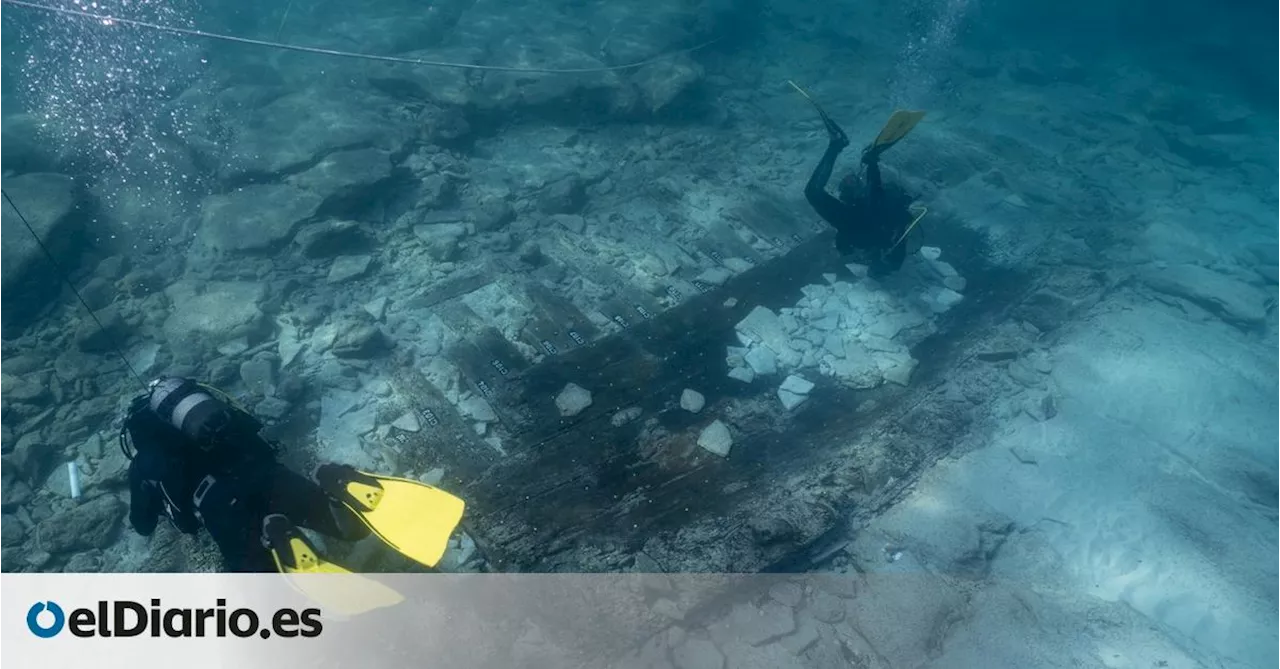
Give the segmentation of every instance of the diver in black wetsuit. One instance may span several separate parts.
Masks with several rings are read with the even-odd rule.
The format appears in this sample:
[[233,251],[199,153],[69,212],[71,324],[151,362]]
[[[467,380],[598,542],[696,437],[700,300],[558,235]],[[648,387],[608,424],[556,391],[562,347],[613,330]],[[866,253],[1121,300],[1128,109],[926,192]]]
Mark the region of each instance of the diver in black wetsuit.
[[[284,518],[329,536],[356,542],[370,531],[315,483],[276,461],[274,445],[259,434],[263,426],[256,418],[227,401],[218,391],[184,378],[164,378],[153,382],[149,391],[133,400],[121,431],[121,446],[130,440],[135,450],[129,468],[131,525],[142,536],[152,535],[161,512],[168,516],[178,530],[191,535],[206,527],[219,548],[228,572],[269,572],[277,569],[268,545],[272,543],[267,518]],[[340,465],[323,465],[317,476],[322,479]]]
[[820,216],[837,230],[836,247],[841,256],[862,253],[870,257],[866,261],[872,276],[879,276],[898,270],[903,263],[907,250],[902,238],[916,218],[910,210],[912,199],[900,187],[883,184],[878,163],[879,156],[893,144],[870,145],[862,152],[862,162],[866,167],[865,179],[852,174],[840,183],[841,199],[835,198],[824,189],[830,179],[836,158],[850,143],[845,131],[824,115],[823,120],[829,134],[829,145],[805,187],[806,199]]

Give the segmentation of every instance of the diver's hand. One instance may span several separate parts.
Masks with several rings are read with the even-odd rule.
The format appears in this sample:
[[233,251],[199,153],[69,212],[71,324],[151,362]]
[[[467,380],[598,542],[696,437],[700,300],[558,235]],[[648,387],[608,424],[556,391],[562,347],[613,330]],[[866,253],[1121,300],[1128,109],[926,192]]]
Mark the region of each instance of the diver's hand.
[[829,150],[833,149],[840,151],[849,146],[850,141],[845,133],[835,122],[828,119],[824,119],[829,138]]

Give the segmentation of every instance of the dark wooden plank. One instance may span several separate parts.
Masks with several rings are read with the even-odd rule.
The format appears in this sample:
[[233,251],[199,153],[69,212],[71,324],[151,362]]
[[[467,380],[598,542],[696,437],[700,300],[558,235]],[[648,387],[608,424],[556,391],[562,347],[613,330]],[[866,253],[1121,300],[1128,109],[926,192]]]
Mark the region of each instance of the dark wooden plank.
[[763,239],[773,244],[781,251],[786,252],[800,244],[812,236],[816,230],[811,224],[810,218],[816,218],[816,214],[802,209],[797,205],[777,198],[760,195],[752,200],[750,204],[732,210],[729,214]]
[[465,339],[471,339],[477,336],[484,330],[489,327],[480,316],[464,303],[455,300],[435,304],[432,310],[448,327],[461,337]]
[[[846,518],[834,509],[852,503],[863,517],[888,504],[929,461],[947,449],[964,418],[945,397],[930,405],[929,390],[954,360],[968,359],[963,352],[924,351],[911,389],[888,385],[872,391],[853,391],[818,382],[810,401],[794,412],[783,412],[774,394],[776,380],[746,385],[726,378],[723,348],[733,342],[733,326],[758,303],[776,308],[796,302],[804,285],[821,281],[821,273],[840,270],[828,233],[800,244],[783,259],[768,262],[732,279],[723,289],[692,297],[681,306],[631,322],[626,330],[533,366],[511,379],[512,393],[537,418],[516,440],[509,457],[488,467],[475,489],[471,527],[498,569],[533,570],[623,569],[629,556],[640,548],[667,568],[763,570],[777,566],[828,536]],[[725,402],[733,402],[734,448],[727,460],[712,456],[695,446],[700,429],[722,412]],[[593,391],[594,405],[576,417],[562,418],[554,408],[554,395],[570,380]],[[777,518],[778,508],[799,505],[788,517],[795,533],[778,542],[760,542],[748,527],[756,518]],[[679,391],[691,386],[706,396],[707,408],[695,415],[676,408]],[[1011,297],[967,300],[957,311],[994,312]],[[641,407],[641,419],[617,427],[609,421],[616,409]],[[977,295],[984,295],[982,276],[965,272]],[[622,299],[601,306],[602,314],[628,307]],[[1026,286],[1007,277],[994,277],[991,285]],[[734,307],[723,306],[726,295],[740,297]],[[975,341],[984,328],[977,321],[971,325]]]
[[577,347],[577,343],[569,338],[565,329],[536,311],[534,315],[522,329],[521,337],[530,345],[549,356],[556,356],[571,348]]
[[[732,506],[760,474],[795,455],[769,426],[781,406],[773,396],[772,383],[750,387],[727,378],[723,350],[733,339],[733,326],[751,309],[747,304],[724,308],[724,292],[739,289],[734,284],[693,298],[682,306],[633,324],[628,330],[529,369],[513,381],[514,402],[529,408],[534,420],[507,451],[519,456],[519,468],[499,465],[488,473],[488,482],[504,481],[503,489],[520,491],[504,504],[485,507],[472,523],[488,543],[504,546],[503,553],[522,556],[508,566],[540,569],[538,561],[588,536],[641,537],[646,533],[678,526],[691,515],[707,514]],[[677,409],[679,394],[688,386],[704,394],[710,407],[725,398],[758,396],[764,411],[754,434],[738,435],[741,453],[724,461],[697,448],[696,437],[711,418],[708,412],[696,415]],[[820,242],[807,246],[787,264],[770,263],[735,279],[753,288],[756,299],[775,304],[797,299],[800,287],[817,279],[829,247]],[[570,381],[592,391],[593,405],[575,417],[560,417],[554,403],[555,395]],[[637,406],[643,413],[638,421],[615,427],[610,420],[615,412]],[[656,417],[665,437],[638,439],[645,421]]]
[[513,374],[517,375],[528,369],[530,362],[497,329],[487,325],[471,338],[472,344],[490,360],[489,364],[503,377],[507,377]]
[[397,431],[391,438],[398,446],[410,469],[425,471],[436,466],[445,466],[450,480],[462,486],[469,486],[471,481],[484,475],[490,467],[500,462],[502,455],[479,439],[468,421],[459,415],[453,405],[428,381],[416,370],[408,366],[399,366],[391,376],[391,382],[397,395],[403,398],[412,398],[412,405],[405,408],[415,412],[419,419],[421,430],[415,433]]
[[554,292],[540,282],[526,283],[525,290],[530,300],[550,320],[564,329],[566,335],[577,346],[582,346],[599,336],[599,331],[591,321],[568,299]]
[[758,252],[740,238],[729,226],[723,223],[719,223],[709,228],[707,232],[697,243],[698,248],[715,262],[723,264],[724,258],[739,257],[753,264],[760,264],[766,259]]
[[456,275],[434,285],[429,289],[407,301],[406,306],[410,308],[419,308],[430,307],[475,291],[493,282],[496,278],[493,272],[487,268],[478,271]]

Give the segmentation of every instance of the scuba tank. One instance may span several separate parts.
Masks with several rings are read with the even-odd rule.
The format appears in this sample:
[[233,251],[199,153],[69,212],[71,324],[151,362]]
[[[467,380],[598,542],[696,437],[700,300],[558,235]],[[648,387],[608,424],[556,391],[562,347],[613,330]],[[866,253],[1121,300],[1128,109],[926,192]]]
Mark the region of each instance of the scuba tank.
[[176,429],[202,450],[210,450],[220,441],[231,422],[233,409],[192,380],[171,377],[157,380],[151,384],[147,407],[166,424]]
[[[120,433],[121,446],[127,456],[133,458],[127,442],[132,441],[135,448],[163,447],[177,440],[203,455],[216,459],[248,455],[254,445],[265,445],[268,453],[274,448],[257,434],[263,427],[262,423],[237,405],[225,393],[189,379],[174,377],[165,377],[150,382],[149,393],[133,398]],[[166,443],[152,444],[158,440]]]

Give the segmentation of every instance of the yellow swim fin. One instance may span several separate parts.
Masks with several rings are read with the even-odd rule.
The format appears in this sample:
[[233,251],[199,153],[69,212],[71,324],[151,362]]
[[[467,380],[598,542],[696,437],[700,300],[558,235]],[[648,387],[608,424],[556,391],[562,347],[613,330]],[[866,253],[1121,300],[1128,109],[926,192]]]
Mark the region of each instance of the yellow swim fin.
[[295,590],[322,607],[325,613],[353,616],[377,609],[396,605],[405,600],[401,594],[377,581],[354,573],[322,558],[298,528],[283,515],[273,514],[264,518],[263,535],[278,570],[284,575]]
[[463,500],[440,489],[414,480],[369,474],[343,465],[324,465],[317,473],[317,479],[324,490],[356,514],[383,542],[406,557],[432,568],[442,559],[451,537],[461,520],[466,505]]
[[873,147],[880,147],[885,150],[909,134],[914,127],[924,118],[927,112],[921,111],[897,110],[891,116],[873,142]]

